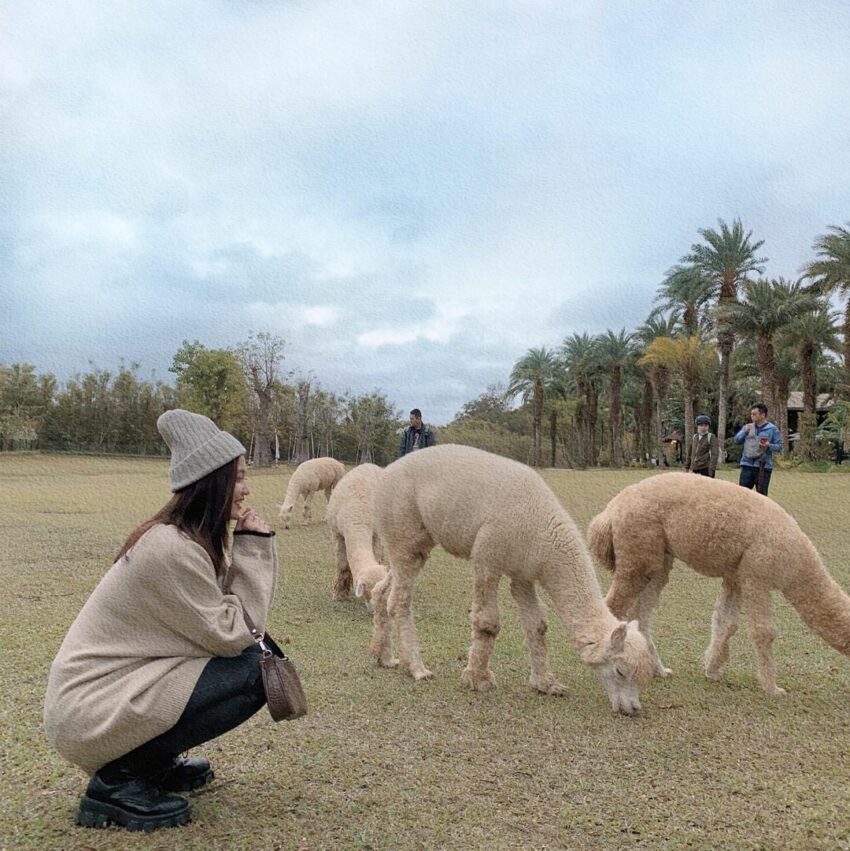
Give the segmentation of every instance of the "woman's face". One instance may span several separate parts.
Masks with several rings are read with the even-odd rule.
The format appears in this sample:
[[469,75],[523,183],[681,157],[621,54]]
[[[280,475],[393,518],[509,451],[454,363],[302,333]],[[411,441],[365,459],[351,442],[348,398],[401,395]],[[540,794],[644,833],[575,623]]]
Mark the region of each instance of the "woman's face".
[[237,471],[236,480],[230,514],[230,518],[234,520],[238,520],[242,510],[242,501],[250,494],[250,490],[246,480],[246,465],[245,458],[240,456],[237,463]]

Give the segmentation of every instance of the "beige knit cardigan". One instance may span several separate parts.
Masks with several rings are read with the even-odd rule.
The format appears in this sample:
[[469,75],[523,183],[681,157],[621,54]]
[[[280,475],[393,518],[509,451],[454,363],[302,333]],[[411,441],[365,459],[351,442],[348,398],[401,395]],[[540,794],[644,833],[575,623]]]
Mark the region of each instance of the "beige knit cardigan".
[[278,564],[274,537],[248,533],[235,534],[229,571],[230,593],[225,594],[207,552],[172,525],[160,524],[147,531],[126,555],[108,570],[72,624],[51,667],[44,707],[44,728],[51,743],[68,760],[91,774],[107,763],[170,729],[178,721],[207,662],[215,656],[237,656],[253,642],[242,613],[247,610],[259,629],[263,630],[274,593]]

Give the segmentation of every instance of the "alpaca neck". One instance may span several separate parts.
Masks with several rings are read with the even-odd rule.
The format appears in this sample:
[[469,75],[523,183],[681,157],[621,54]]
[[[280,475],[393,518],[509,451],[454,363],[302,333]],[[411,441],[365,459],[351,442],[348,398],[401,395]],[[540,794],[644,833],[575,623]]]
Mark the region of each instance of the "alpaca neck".
[[578,648],[606,639],[619,622],[606,605],[589,553],[578,537],[578,532],[565,529],[559,535],[539,574],[539,582],[551,599],[573,642]]
[[810,629],[834,648],[846,656],[850,656],[850,598],[828,573],[813,546],[809,545],[801,555],[796,575],[786,586],[780,589]]

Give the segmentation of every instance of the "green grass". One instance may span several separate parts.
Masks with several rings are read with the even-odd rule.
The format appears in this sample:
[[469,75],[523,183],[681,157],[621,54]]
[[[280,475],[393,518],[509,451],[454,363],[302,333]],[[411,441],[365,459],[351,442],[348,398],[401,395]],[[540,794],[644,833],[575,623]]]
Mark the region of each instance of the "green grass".
[[[49,665],[68,627],[131,528],[168,498],[165,461],[0,455],[0,586],[0,683],[0,849],[303,849],[818,848],[850,847],[847,788],[850,777],[850,669],[845,659],[811,635],[784,599],[774,602],[780,634],[774,645],[785,699],[766,699],[756,683],[747,633],[737,635],[724,682],[710,683],[700,671],[717,583],[680,568],[674,572],[657,613],[656,644],[675,677],[651,684],[642,694],[644,712],[634,720],[614,715],[593,673],[579,663],[554,615],[549,633],[551,662],[570,690],[567,699],[541,697],[527,689],[528,661],[510,594],[502,588],[503,628],[492,660],[499,688],[483,696],[463,690],[459,683],[469,639],[469,565],[437,549],[417,582],[416,615],[425,659],[437,679],[419,685],[396,672],[377,669],[367,651],[371,622],[361,602],[332,603],[333,551],[324,518],[324,497],[317,498],[314,524],[277,534],[283,570],[269,632],[286,639],[304,680],[312,713],[300,721],[275,725],[265,712],[205,748],[218,775],[214,784],[193,797],[194,821],[186,828],[143,835],[75,828],[71,819],[86,778],[53,752],[40,729],[42,702]],[[777,470],[771,495],[798,519],[843,587],[850,588],[848,479]],[[544,476],[582,528],[613,494],[646,473],[633,471],[549,471]],[[249,472],[253,503],[263,516],[276,520],[275,502],[282,500],[289,469]]]

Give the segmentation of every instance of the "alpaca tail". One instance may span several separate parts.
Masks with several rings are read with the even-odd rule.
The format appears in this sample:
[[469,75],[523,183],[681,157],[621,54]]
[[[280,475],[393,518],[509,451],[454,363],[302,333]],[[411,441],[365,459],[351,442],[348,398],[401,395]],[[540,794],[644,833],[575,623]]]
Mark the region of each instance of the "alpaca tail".
[[611,516],[604,510],[591,520],[588,528],[587,539],[589,548],[596,561],[611,572],[615,571],[615,554],[613,540],[613,526]]
[[816,562],[810,570],[804,572],[783,590],[784,595],[812,631],[843,655],[850,657],[850,598],[828,573],[815,554]]

